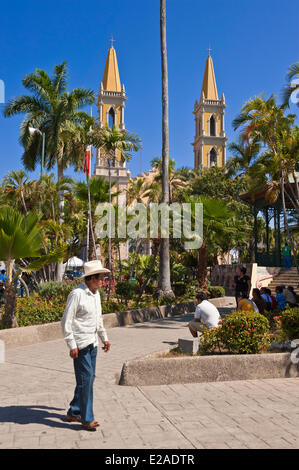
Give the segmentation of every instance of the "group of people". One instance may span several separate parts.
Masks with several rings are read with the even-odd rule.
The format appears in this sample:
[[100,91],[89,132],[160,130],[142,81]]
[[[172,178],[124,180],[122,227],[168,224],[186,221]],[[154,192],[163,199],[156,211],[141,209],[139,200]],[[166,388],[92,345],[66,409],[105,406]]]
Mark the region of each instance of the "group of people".
[[291,308],[297,306],[296,295],[292,286],[281,285],[276,287],[276,295],[274,296],[269,288],[263,287],[261,289],[255,288],[252,291],[252,299],[249,298],[249,294],[251,290],[251,284],[249,276],[246,275],[246,268],[241,268],[237,276],[235,276],[235,286],[236,290],[235,294],[238,311],[254,311],[262,314],[266,311],[281,311],[285,310],[287,305]]

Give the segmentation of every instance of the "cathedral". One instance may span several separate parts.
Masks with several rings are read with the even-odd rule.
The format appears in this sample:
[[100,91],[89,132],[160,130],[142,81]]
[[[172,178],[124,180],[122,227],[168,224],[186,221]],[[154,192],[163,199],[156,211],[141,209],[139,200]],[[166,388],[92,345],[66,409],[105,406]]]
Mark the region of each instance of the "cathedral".
[[[195,138],[192,144],[194,149],[194,169],[215,166],[224,167],[226,162],[226,143],[227,139],[225,133],[224,116],[226,107],[223,93],[219,101],[212,58],[209,52],[206,62],[200,98],[199,103],[196,99],[193,112],[195,121]],[[125,130],[125,104],[127,100],[124,84],[121,84],[115,48],[111,45],[108,51],[103,77],[99,91],[97,104],[100,127],[117,125],[121,130]],[[123,207],[127,206],[127,197],[129,182],[132,178],[126,167],[126,162],[121,162],[120,155],[116,154],[111,169],[111,181],[115,183],[115,189],[118,193],[118,205]],[[99,148],[97,151],[94,175],[109,180],[109,164]],[[149,182],[155,177],[157,170],[151,170],[133,178],[136,182],[140,177]],[[121,248],[121,258],[125,260],[128,256],[128,243],[122,243]],[[150,242],[143,253],[150,254]]]
[[[193,112],[195,123],[195,138],[192,144],[194,152],[194,168],[197,169],[203,167],[217,166],[221,167],[225,166],[226,160],[226,139],[224,118],[226,105],[223,93],[219,101],[212,57],[209,49],[209,54],[206,60],[205,68],[199,103],[196,99]],[[97,104],[100,126],[102,127],[106,125],[110,127],[114,124],[124,131],[125,127],[124,111],[127,99],[125,90],[125,86],[121,84],[116,53],[115,49],[112,44],[108,51],[103,77],[100,87]],[[122,191],[123,194],[119,196],[119,203],[126,204],[126,192],[131,174],[126,168],[126,163],[121,163],[119,155],[117,154],[111,170],[112,181],[116,182],[117,187],[117,191]],[[98,149],[97,154],[94,174],[108,179],[108,165],[103,155],[101,155],[101,149]]]

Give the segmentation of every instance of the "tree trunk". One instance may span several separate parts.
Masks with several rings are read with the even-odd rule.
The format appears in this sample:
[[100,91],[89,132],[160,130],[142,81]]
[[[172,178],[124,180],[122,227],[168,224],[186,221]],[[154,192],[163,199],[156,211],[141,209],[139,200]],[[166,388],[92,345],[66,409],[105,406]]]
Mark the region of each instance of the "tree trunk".
[[[166,29],[166,0],[160,0],[160,30],[161,52],[162,84],[162,176],[162,203],[169,204],[169,127],[168,104],[168,79],[167,56]],[[173,298],[175,297],[171,287],[170,274],[169,240],[170,238],[161,238],[160,254],[159,277],[158,286],[154,297],[164,297]]]
[[27,209],[26,205],[23,191],[20,192],[21,201],[24,211],[24,215],[27,215]]
[[[63,226],[64,220],[64,198],[63,191],[59,191],[58,213],[59,224]],[[62,261],[61,263],[57,263],[56,272],[56,277],[57,281],[62,281],[64,272],[64,267]],[[63,167],[62,158],[58,158],[57,162],[58,180],[59,182],[63,177]]]
[[287,232],[287,235],[288,239],[291,249],[294,261],[298,273],[299,275],[299,267],[297,262],[296,253],[295,249],[294,242],[291,232],[288,225],[286,208],[285,197],[284,172],[280,150],[279,152],[280,167],[281,175],[281,190],[282,200],[284,219],[284,226]]
[[153,250],[154,251],[153,255],[153,259],[151,264],[150,267],[148,276],[145,281],[141,287],[139,294],[138,303],[139,303],[145,289],[148,283],[152,276],[153,270],[158,252],[159,250],[159,244],[155,242]]
[[14,260],[10,260],[6,262],[7,279],[5,287],[5,291],[4,295],[5,305],[4,314],[2,318],[2,321],[4,328],[14,328],[18,327],[16,316],[16,293],[14,284],[12,280],[12,276]]
[[111,206],[111,160],[110,156],[108,160],[109,166],[109,201],[108,222],[108,263],[110,272],[109,273],[109,283],[108,290],[107,301],[109,301],[111,292],[112,272],[112,264],[111,259],[112,255],[111,250],[111,212],[110,214]]
[[207,247],[204,243],[198,251],[198,259],[197,276],[200,288],[204,290],[207,290],[208,285],[207,274]]

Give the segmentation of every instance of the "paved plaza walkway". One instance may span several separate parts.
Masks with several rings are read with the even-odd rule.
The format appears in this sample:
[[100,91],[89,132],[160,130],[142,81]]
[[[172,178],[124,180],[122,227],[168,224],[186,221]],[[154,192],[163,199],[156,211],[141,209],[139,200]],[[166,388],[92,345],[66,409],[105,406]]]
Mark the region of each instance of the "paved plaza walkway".
[[9,350],[6,353],[6,362],[0,365],[0,449],[30,448],[65,449],[69,448],[78,449],[164,449],[243,448],[258,449],[299,447],[299,379],[280,379],[155,386],[129,387],[117,385],[123,363],[128,360],[165,350],[176,344],[179,337],[189,336],[186,326],[192,315],[178,317],[110,329],[108,335],[112,345],[110,353],[99,351],[94,389],[94,406],[95,416],[102,424],[94,434],[82,430],[80,424],[65,422],[65,414],[73,394],[75,383],[72,360],[62,339]]

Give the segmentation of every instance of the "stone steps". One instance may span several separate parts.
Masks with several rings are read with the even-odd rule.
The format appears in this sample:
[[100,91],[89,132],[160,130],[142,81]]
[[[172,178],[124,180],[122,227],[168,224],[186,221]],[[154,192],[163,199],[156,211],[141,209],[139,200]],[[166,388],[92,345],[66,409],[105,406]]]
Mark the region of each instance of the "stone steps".
[[296,268],[292,268],[289,270],[282,270],[271,282],[268,286],[268,287],[272,292],[272,294],[275,293],[275,288],[280,285],[283,284],[287,287],[288,285],[293,286],[296,293],[297,294],[299,294],[299,276]]

